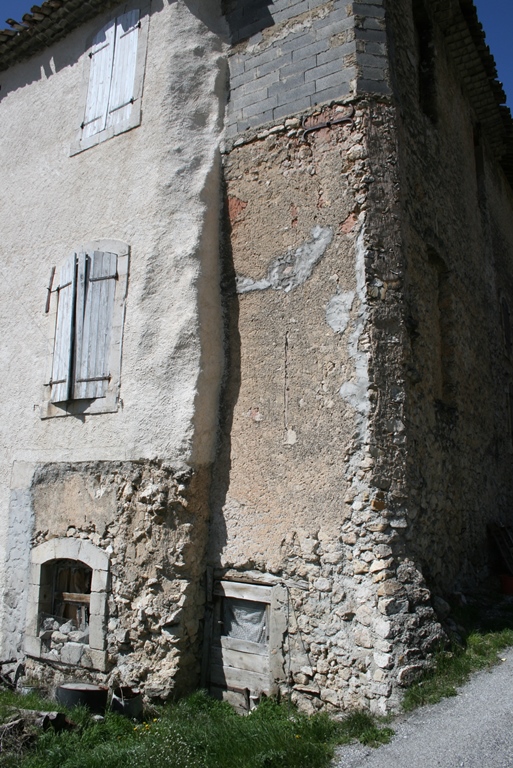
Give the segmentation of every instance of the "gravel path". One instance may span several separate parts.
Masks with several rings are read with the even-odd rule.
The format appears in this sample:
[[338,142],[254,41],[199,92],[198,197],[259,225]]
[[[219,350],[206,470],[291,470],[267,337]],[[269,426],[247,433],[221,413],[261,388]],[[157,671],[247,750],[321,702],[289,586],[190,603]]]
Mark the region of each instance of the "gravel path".
[[395,735],[389,744],[373,749],[358,745],[343,746],[338,749],[332,768],[513,768],[513,648],[500,655],[506,660],[490,670],[478,673],[458,693],[456,697],[446,699],[435,705],[422,708],[392,723]]

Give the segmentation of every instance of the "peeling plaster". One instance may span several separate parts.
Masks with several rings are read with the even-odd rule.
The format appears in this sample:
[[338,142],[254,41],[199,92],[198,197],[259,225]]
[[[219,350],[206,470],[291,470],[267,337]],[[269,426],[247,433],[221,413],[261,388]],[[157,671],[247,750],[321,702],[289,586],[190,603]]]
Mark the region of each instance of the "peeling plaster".
[[[365,270],[365,256],[366,250],[364,242],[365,236],[365,227],[363,223],[355,244],[356,294],[359,301],[359,309],[348,342],[348,351],[349,357],[354,363],[355,368],[353,378],[343,383],[339,391],[340,396],[355,409],[362,418],[361,429],[362,437],[366,429],[366,422],[370,407],[368,395],[369,382],[368,367],[368,353],[361,349],[361,341],[365,330],[368,314],[366,299]],[[333,298],[328,306],[333,302]]]
[[328,227],[315,226],[311,232],[311,238],[296,249],[276,258],[270,263],[266,278],[259,280],[237,275],[237,293],[241,294],[258,290],[266,290],[270,288],[287,292],[304,283],[309,279],[315,266],[324,255],[333,238],[333,229]]
[[328,303],[326,309],[326,320],[328,324],[334,332],[342,334],[346,329],[349,323],[350,317],[350,312],[356,295],[354,291],[349,291],[345,292],[337,292]]

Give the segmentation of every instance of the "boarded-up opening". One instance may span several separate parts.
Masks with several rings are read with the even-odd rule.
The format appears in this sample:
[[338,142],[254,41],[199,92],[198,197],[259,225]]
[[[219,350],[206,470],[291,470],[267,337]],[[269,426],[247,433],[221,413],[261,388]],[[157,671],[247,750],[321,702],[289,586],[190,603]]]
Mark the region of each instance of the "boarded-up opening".
[[209,689],[213,696],[228,701],[240,711],[247,711],[254,707],[262,695],[269,695],[271,688],[269,657],[269,629],[271,594],[271,587],[221,581],[216,583],[214,590],[213,626],[210,653]]

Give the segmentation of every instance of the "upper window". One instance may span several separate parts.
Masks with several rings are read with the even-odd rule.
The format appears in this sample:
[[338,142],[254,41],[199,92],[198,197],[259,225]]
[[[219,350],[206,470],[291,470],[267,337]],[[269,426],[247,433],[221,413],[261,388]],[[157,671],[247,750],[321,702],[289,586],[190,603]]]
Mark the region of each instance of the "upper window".
[[97,413],[117,410],[124,311],[128,274],[128,247],[117,241],[97,241],[80,252],[71,254],[61,267],[58,285],[53,291],[57,298],[54,304],[55,321],[50,375],[46,387],[46,401],[42,416],[46,417],[74,413]]
[[112,19],[95,34],[88,56],[88,71],[83,106],[80,129],[71,151],[74,154],[115,135],[128,130],[140,124],[141,116],[141,101],[146,50],[147,26],[147,15],[137,7],[129,10],[125,8],[125,12]]

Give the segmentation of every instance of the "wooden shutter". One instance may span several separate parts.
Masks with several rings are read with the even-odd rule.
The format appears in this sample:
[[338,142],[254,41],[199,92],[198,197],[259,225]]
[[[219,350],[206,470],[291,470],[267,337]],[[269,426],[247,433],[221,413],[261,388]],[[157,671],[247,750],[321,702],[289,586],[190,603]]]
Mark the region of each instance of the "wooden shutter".
[[115,22],[111,21],[100,30],[95,37],[90,55],[91,59],[89,82],[84,121],[82,126],[83,130],[82,138],[87,138],[103,130],[106,125],[110,93],[115,44]]
[[91,399],[105,396],[110,378],[109,357],[117,271],[117,254],[96,251],[88,256],[81,254],[78,263],[76,346],[73,399]]
[[72,363],[73,356],[74,322],[74,312],[76,292],[76,255],[72,254],[61,268],[58,290],[58,304],[53,356],[51,383],[51,402],[63,402],[70,399]]
[[139,10],[135,9],[120,16],[116,19],[115,48],[107,122],[107,126],[115,126],[128,122],[134,98],[134,91],[139,30]]

